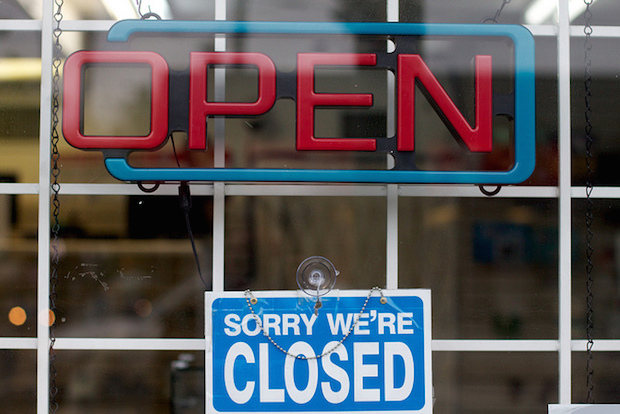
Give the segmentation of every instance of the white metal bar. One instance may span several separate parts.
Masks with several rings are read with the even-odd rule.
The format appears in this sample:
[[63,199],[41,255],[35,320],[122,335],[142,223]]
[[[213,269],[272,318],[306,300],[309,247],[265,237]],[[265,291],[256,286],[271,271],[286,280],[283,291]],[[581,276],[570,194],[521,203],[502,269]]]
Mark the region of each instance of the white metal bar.
[[56,342],[55,348],[59,350],[157,350],[180,351],[205,351],[205,339],[173,338],[58,338]]
[[[558,28],[554,25],[524,25],[534,36],[541,37],[555,37],[558,33]],[[615,38],[620,37],[620,26],[593,26],[593,30],[592,37],[609,38]],[[584,37],[585,35],[583,30],[583,26],[576,25],[574,26],[570,26],[569,31],[571,37]]]
[[[226,184],[225,191],[226,196],[342,196],[383,197],[387,196],[386,185],[337,185],[331,184],[317,185],[295,184]],[[166,183],[152,193],[146,193],[142,191],[134,184],[104,184],[68,183],[62,185],[60,193],[66,195],[178,195],[178,184]],[[478,187],[469,185],[399,185],[399,197],[426,197],[489,198],[481,193]],[[559,198],[559,187],[527,186],[505,186],[494,198]],[[28,183],[0,183],[0,194],[38,194],[38,184]],[[608,199],[620,199],[620,187],[599,187],[593,189],[591,198]],[[213,196],[213,185],[209,183],[191,183],[192,195]],[[571,188],[571,198],[585,198],[585,188],[575,186]]]
[[112,20],[63,20],[61,23],[61,29],[64,31],[87,31],[85,32],[94,31],[108,31],[112,25],[118,21]]
[[213,212],[213,263],[212,290],[215,292],[220,292],[224,290],[224,261],[225,253],[224,249],[225,233],[225,185],[222,183],[214,183],[214,189]]
[[37,338],[9,338],[5,337],[0,339],[0,350],[6,350],[27,349],[34,350],[38,348],[38,342]]
[[39,190],[39,185],[34,183],[25,183],[27,184],[19,183],[0,183],[0,194],[38,194]]
[[[117,22],[114,20],[64,20],[61,24],[62,31],[108,31],[111,26]],[[0,19],[0,30],[23,31],[36,31],[41,30],[41,20]],[[557,36],[557,26],[553,25],[524,25],[535,37],[553,37]],[[615,38],[620,37],[620,27],[616,26],[593,26],[592,37],[611,38]],[[570,26],[570,37],[583,37],[584,35],[582,26]],[[388,8],[388,22],[397,21],[390,18],[392,12]]]
[[[447,197],[480,198],[488,198],[488,196],[484,195],[477,186],[473,185],[400,185],[400,197]],[[557,187],[527,186],[503,186],[498,194],[491,198],[556,198],[560,195]],[[485,187],[489,190],[496,187]]]
[[[591,198],[606,199],[615,199],[620,198],[620,187],[604,187],[598,186],[592,189]],[[586,198],[585,187],[572,187],[571,192],[571,198]]]
[[[201,351],[205,349],[205,339],[189,338],[58,338],[55,349],[62,350],[168,350],[174,351],[189,350]],[[557,352],[559,348],[559,342],[555,340],[452,340],[434,339],[432,343],[432,350],[440,352],[482,352],[486,351],[499,352]],[[0,338],[0,349],[9,350],[28,349],[32,350],[37,349],[37,338]],[[593,352],[620,352],[620,340],[595,339]],[[572,351],[586,351],[586,340],[571,340]]]
[[0,31],[40,31],[42,27],[42,20],[10,19],[0,19]]
[[571,375],[572,371],[571,358],[571,282],[572,278],[571,269],[571,261],[572,255],[571,248],[572,220],[571,191],[571,111],[570,88],[570,42],[568,1],[558,0],[558,36],[557,40],[558,76],[558,95],[559,151],[559,280],[559,400],[560,404],[571,404]]
[[[214,168],[225,168],[225,119],[222,117],[216,117],[211,121],[214,125]],[[216,68],[214,71],[214,97],[215,101],[225,101],[225,96],[226,68]],[[227,9],[227,4],[226,0],[216,0],[215,5],[215,20],[226,20]],[[217,53],[226,51],[226,37],[222,34],[216,34],[214,41],[214,49]]]
[[226,195],[247,196],[342,196],[385,197],[387,194],[386,185],[299,185],[267,184],[249,185],[226,184]]
[[[387,197],[386,185],[325,184],[321,185],[299,184],[226,184],[225,191],[226,196],[349,196],[372,197]],[[144,193],[135,184],[103,184],[81,183],[67,183],[62,185],[60,193],[66,195],[178,195],[178,184],[168,183],[163,184],[154,193]],[[413,184],[409,185],[399,185],[399,197],[422,197],[489,198],[482,194],[477,186],[467,185],[432,185]],[[531,199],[544,198],[551,199],[559,197],[559,187],[541,186],[504,186],[494,198],[527,198]],[[38,184],[28,183],[0,183],[0,194],[38,194]],[[591,197],[603,199],[620,199],[620,187],[599,187],[594,188]],[[192,195],[213,196],[213,185],[209,183],[191,183]],[[571,198],[585,198],[585,187],[571,187]]]
[[50,141],[52,78],[54,5],[54,1],[44,1],[42,5],[41,58],[40,117],[39,148],[39,174],[38,227],[37,318],[37,414],[47,413],[49,408],[49,347],[50,343],[49,328],[50,256],[50,214],[51,152]]
[[[387,184],[386,234],[386,289],[398,289],[399,240],[398,223],[399,223],[398,208],[399,186],[395,184]],[[395,132],[395,114],[396,110],[395,105],[395,80],[392,73],[388,73],[386,81],[387,83],[387,137],[392,136]],[[399,22],[399,0],[387,0],[386,7],[386,18],[388,22]],[[393,159],[388,156],[388,168],[393,168]],[[388,42],[387,46],[389,51],[391,45]]]
[[398,289],[399,237],[398,195],[398,185],[387,185],[387,218],[386,241],[386,289]]
[[[590,37],[612,38],[616,38],[620,37],[620,26],[593,26],[593,31]],[[584,28],[583,26],[570,26],[570,33],[572,37],[585,37]]]
[[557,36],[557,27],[554,25],[523,25],[535,36],[541,36],[539,37],[548,36],[553,36],[553,37]]
[[558,352],[558,341],[554,340],[438,340],[432,340],[432,351],[474,352],[527,352]]
[[[212,291],[224,291],[224,274],[225,252],[224,248],[225,234],[225,193],[226,189],[224,183],[214,183],[214,189],[213,212],[213,255],[212,264],[213,268],[212,283]],[[214,166],[217,168],[225,168],[225,122],[223,118],[219,117],[214,119]],[[214,94],[215,100],[225,100],[225,68],[216,68],[214,71],[214,79],[215,85]],[[215,20],[226,20],[227,10],[227,0],[215,0]],[[226,38],[222,35],[216,35],[214,47],[216,51],[226,51]]]
[[[609,352],[609,351],[616,352],[620,352],[620,340],[602,339],[594,339],[593,347],[592,350],[594,351]],[[585,352],[587,349],[587,340],[573,340],[571,343],[573,351],[581,351]]]
[[[65,195],[141,195],[145,196],[154,195],[165,195],[178,196],[178,184],[161,184],[157,190],[151,193],[146,193],[139,189],[137,185],[133,184],[63,184],[60,190],[60,194]],[[191,183],[191,191],[192,195],[209,196],[213,196],[213,185],[209,184]]]

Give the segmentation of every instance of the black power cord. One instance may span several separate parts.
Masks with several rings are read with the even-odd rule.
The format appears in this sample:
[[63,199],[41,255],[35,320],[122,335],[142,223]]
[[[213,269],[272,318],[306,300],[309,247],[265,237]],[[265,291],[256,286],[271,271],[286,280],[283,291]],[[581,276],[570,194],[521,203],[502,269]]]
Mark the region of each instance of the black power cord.
[[203,276],[200,263],[195,240],[192,229],[190,217],[190,213],[192,205],[191,198],[190,187],[188,181],[181,181],[179,186],[180,206],[184,214],[187,232],[191,242],[193,253],[199,276],[206,290],[210,289],[209,288]]

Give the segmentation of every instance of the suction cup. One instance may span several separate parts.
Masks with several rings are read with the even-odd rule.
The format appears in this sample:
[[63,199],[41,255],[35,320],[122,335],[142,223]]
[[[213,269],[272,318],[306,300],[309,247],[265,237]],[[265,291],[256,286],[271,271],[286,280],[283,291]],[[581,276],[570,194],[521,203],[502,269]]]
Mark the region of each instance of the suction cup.
[[311,256],[304,260],[298,267],[296,275],[297,284],[302,291],[311,296],[318,298],[328,293],[334,286],[339,273],[331,262],[323,256]]

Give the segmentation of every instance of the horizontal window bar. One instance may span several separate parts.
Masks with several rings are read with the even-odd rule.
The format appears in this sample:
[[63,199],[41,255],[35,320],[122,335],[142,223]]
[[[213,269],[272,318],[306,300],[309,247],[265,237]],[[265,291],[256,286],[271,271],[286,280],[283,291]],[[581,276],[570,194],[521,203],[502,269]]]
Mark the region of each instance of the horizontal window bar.
[[39,194],[39,185],[34,183],[26,183],[28,184],[20,183],[0,183],[0,194],[8,194],[12,195],[25,194]]
[[[201,351],[206,349],[206,340],[202,339],[161,338],[57,338],[54,348],[58,350],[189,350]],[[432,343],[432,350],[440,352],[556,352],[559,348],[559,342],[554,340],[452,340],[434,339]],[[0,350],[17,349],[37,349],[37,338],[0,338]],[[620,352],[620,340],[594,339],[593,351],[604,352]],[[587,340],[571,340],[571,351],[586,351]]]

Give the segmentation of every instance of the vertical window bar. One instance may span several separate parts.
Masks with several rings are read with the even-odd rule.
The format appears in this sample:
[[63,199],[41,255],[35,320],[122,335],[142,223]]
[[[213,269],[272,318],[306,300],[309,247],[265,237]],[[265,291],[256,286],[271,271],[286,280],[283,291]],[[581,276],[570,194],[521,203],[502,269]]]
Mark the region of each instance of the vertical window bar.
[[38,275],[37,298],[37,413],[43,414],[48,412],[49,396],[49,334],[48,317],[49,313],[50,263],[50,217],[51,145],[50,136],[51,114],[52,70],[53,46],[53,29],[54,1],[42,1],[41,57],[42,72],[41,77],[40,110],[39,161],[38,236]]
[[[387,211],[386,258],[386,289],[398,289],[398,265],[399,261],[398,252],[398,198],[399,186],[395,184],[389,184],[387,187]],[[388,137],[392,135],[395,129],[393,124],[395,110],[394,99],[394,88],[395,80],[393,74],[387,73],[387,131]],[[399,0],[387,0],[387,22],[399,22]],[[388,154],[388,168],[393,167],[393,162]],[[392,46],[389,43],[385,46],[389,49]]]
[[[225,231],[225,183],[215,183],[214,188],[213,211],[213,258],[212,291],[224,291],[224,273],[225,253],[224,249]],[[225,120],[221,117],[217,117],[211,121],[214,122],[214,166],[217,168],[225,168]],[[225,68],[216,68],[214,71],[214,80],[215,84],[214,95],[217,101],[225,99]],[[227,0],[215,0],[215,20],[226,20],[227,9],[226,11]],[[215,39],[214,50],[220,52],[226,50],[226,40],[224,35],[216,35]]]
[[568,1],[558,0],[558,84],[559,162],[559,323],[559,404],[570,404],[571,400],[571,278],[571,216],[572,212],[571,201],[571,158],[570,63],[570,23],[568,5]]

